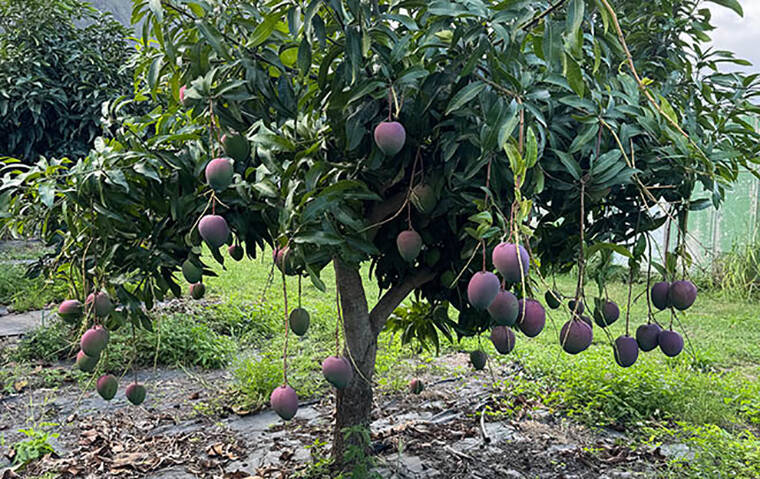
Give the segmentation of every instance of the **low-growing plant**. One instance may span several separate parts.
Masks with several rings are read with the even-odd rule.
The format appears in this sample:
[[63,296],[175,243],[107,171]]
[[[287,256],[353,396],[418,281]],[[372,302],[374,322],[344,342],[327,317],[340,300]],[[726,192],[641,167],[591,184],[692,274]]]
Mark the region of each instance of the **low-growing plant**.
[[50,453],[55,453],[54,447],[50,444],[50,440],[58,438],[60,434],[50,431],[59,424],[44,422],[34,426],[18,430],[28,439],[19,441],[10,446],[13,451],[12,464],[22,469],[30,463],[37,460]]
[[756,417],[758,411],[747,404],[753,403],[760,393],[757,386],[747,382],[742,375],[731,373],[708,372],[693,368],[687,360],[673,360],[663,364],[642,359],[635,371],[621,370],[602,357],[589,355],[571,366],[554,372],[539,365],[540,379],[549,390],[545,398],[549,404],[562,409],[569,415],[585,423],[602,426],[617,425],[634,428],[652,420],[682,420],[696,424],[714,424],[724,426],[735,424],[740,421]]
[[282,383],[282,371],[274,355],[264,355],[241,360],[233,372],[235,380],[236,400],[247,408],[256,409],[266,404],[273,389]]
[[[237,349],[237,345],[233,339],[215,332],[208,324],[180,313],[161,316],[155,330],[150,331],[140,330],[136,332],[138,345],[136,355],[133,349],[133,338],[130,328],[123,328],[112,332],[108,351],[102,359],[101,366],[107,372],[118,373],[126,370],[133,361],[136,366],[151,366],[155,364],[174,366],[181,365],[216,369],[226,366]],[[69,326],[61,321],[56,321],[31,331],[21,342],[15,352],[10,355],[12,359],[19,361],[71,359],[76,351],[77,335],[78,329]]]
[[730,250],[721,254],[714,259],[709,271],[702,271],[696,277],[699,287],[717,290],[734,298],[738,297],[747,300],[760,299],[760,238],[753,241],[735,241],[732,245]]
[[16,312],[20,312],[44,308],[44,307],[65,297],[67,291],[64,282],[56,280],[50,281],[40,276],[30,277],[31,270],[27,270],[25,265],[17,264],[3,265],[0,269],[0,304],[11,305]]
[[20,361],[41,360],[46,362],[65,359],[70,357],[72,350],[75,346],[76,329],[62,321],[55,319],[44,326],[36,328],[23,337],[15,350],[11,355],[12,360]]
[[678,442],[688,447],[689,454],[682,456],[676,456],[670,459],[667,467],[661,475],[668,478],[721,478],[752,479],[760,477],[760,437],[748,430],[733,432],[713,424],[695,425],[680,423],[679,428],[673,431],[654,431],[658,441]]

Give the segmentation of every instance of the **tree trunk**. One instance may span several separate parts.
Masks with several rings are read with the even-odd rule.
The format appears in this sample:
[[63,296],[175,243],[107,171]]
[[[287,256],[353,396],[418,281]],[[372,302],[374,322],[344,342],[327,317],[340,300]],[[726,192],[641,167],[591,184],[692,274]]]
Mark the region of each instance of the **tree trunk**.
[[351,266],[336,258],[334,264],[337,285],[340,295],[345,343],[343,355],[352,363],[354,370],[353,378],[346,388],[336,391],[336,420],[333,442],[333,457],[337,465],[346,466],[345,453],[348,446],[362,444],[361,435],[355,433],[348,438],[344,437],[346,428],[364,427],[369,429],[373,402],[372,383],[378,343],[378,337],[390,315],[409,293],[434,277],[433,272],[423,268],[408,277],[402,282],[391,287],[373,308],[369,311],[361,277],[357,267]]
[[336,392],[336,420],[333,441],[333,457],[338,465],[345,465],[344,454],[348,445],[360,445],[359,437],[355,434],[348,438],[344,437],[345,429],[360,426],[370,428],[373,399],[372,381],[374,370],[377,348],[378,331],[372,325],[361,277],[358,270],[347,265],[338,259],[334,263],[338,288],[340,293],[344,324],[345,346],[343,354],[352,362],[354,369],[353,378],[346,388]]

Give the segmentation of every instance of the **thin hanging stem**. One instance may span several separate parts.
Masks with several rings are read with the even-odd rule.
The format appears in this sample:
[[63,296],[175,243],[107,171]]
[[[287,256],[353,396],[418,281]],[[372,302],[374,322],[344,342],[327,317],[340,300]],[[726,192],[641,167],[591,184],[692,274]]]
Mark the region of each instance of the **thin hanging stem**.
[[335,337],[336,357],[340,357],[340,334],[341,316],[340,293],[336,279],[336,312],[337,310],[336,320]]
[[[633,269],[629,264],[628,290],[627,304],[626,315],[626,336],[630,336],[630,314],[632,297],[633,281]],[[641,212],[640,210],[637,216],[637,221],[635,231],[638,233],[640,225]]]
[[[668,274],[668,256],[670,237],[671,231],[672,215],[672,207],[669,211],[668,218],[666,222],[665,234],[664,243],[663,264],[666,275]],[[671,278],[666,276],[665,280],[671,280]]]
[[580,204],[580,217],[579,221],[580,227],[580,245],[578,265],[579,270],[575,296],[575,303],[572,314],[574,319],[580,306],[582,294],[585,264],[585,182],[585,177],[581,179]]
[[486,272],[486,250],[485,241],[481,239],[482,257],[482,272]]
[[285,327],[286,331],[284,346],[283,351],[283,375],[284,385],[287,385],[287,356],[289,336],[289,316],[288,312],[287,291],[286,276],[285,278],[284,267],[281,273],[283,290]]
[[388,121],[391,122],[392,120],[392,110],[393,100],[392,89],[392,85],[389,85],[388,90]]
[[131,322],[132,336],[133,353],[132,368],[133,378],[135,385],[138,381],[135,366],[137,359],[137,344],[135,327],[134,322]]
[[298,307],[300,310],[301,306],[302,288],[302,278],[300,274],[298,276]]
[[649,234],[645,234],[647,241],[648,256],[647,277],[646,289],[645,294],[647,302],[648,315],[648,319],[647,324],[651,324],[651,320],[653,316],[652,308],[651,303],[651,279],[652,257],[652,247],[651,238]]

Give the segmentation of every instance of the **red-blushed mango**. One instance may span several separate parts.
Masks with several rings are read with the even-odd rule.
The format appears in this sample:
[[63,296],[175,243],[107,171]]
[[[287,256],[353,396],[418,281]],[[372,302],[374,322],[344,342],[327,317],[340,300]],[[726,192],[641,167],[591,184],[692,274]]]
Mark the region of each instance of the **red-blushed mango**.
[[244,161],[248,159],[250,154],[250,144],[246,138],[242,135],[234,133],[222,135],[221,140],[223,149],[226,155],[238,161]]
[[204,284],[201,282],[196,282],[198,283],[191,284],[189,288],[190,295],[193,299],[198,300],[202,299],[204,297],[206,289]]
[[622,367],[629,367],[635,363],[638,357],[638,345],[635,339],[626,335],[616,338],[614,345],[614,356],[617,363]]
[[492,260],[494,265],[508,283],[521,283],[523,279],[527,280],[530,260],[527,251],[522,245],[518,245],[511,243],[501,243],[494,248],[492,255]]
[[501,354],[509,354],[513,349],[516,341],[514,333],[511,329],[504,326],[496,326],[491,330],[490,338],[497,351]]
[[289,316],[289,325],[292,331],[298,336],[303,336],[307,331],[309,327],[310,321],[310,316],[307,310],[299,307],[292,310]]
[[697,288],[691,281],[685,280],[681,280],[671,283],[668,293],[668,302],[675,308],[682,311],[688,309],[695,302],[697,295]]
[[102,292],[92,293],[87,296],[85,303],[85,307],[93,312],[95,316],[102,318],[107,317],[114,310],[114,306],[108,294],[101,291]]
[[375,143],[385,156],[393,156],[402,150],[406,139],[406,133],[404,128],[399,122],[393,121],[388,122],[382,122],[378,124],[374,131],[374,135]]
[[428,214],[432,212],[436,206],[437,200],[435,190],[429,185],[422,183],[415,186],[414,187],[411,192],[410,199],[417,210],[423,214]]
[[77,353],[75,364],[81,371],[86,372],[93,372],[95,369],[99,360],[99,355],[93,356],[88,355],[81,350]]
[[402,258],[409,263],[413,263],[416,259],[420,252],[422,247],[422,238],[415,230],[406,230],[399,233],[396,240],[397,248]]
[[415,378],[410,381],[408,386],[409,388],[410,393],[417,395],[421,393],[424,389],[424,384],[420,379],[416,378]]
[[217,191],[221,191],[229,187],[232,181],[234,172],[233,161],[229,158],[215,158],[208,163],[205,169],[205,175],[207,184]]
[[663,310],[670,306],[668,298],[669,296],[670,282],[658,282],[653,285],[651,289],[650,296],[651,302],[658,310]]
[[288,421],[294,417],[298,408],[298,398],[296,393],[289,385],[284,385],[274,389],[270,396],[270,404],[273,410],[284,420]]
[[107,328],[102,325],[98,324],[98,325],[93,326],[93,328],[96,332],[102,336],[104,344],[107,346],[110,338],[110,334]]
[[483,351],[478,349],[471,352],[470,355],[470,360],[472,365],[475,370],[481,370],[485,367],[487,360],[487,354]]
[[182,85],[183,86],[180,86],[178,95],[180,103],[184,105],[185,105],[185,98],[186,86]]
[[80,340],[80,346],[82,351],[89,356],[94,357],[99,357],[100,353],[106,348],[106,336],[100,331],[90,327],[82,336]]
[[673,357],[677,356],[683,349],[684,343],[683,339],[679,333],[671,330],[662,330],[658,336],[658,344],[661,350],[666,356]]
[[581,315],[579,319],[586,324],[593,330],[593,322],[591,318],[589,316],[585,315]]
[[111,400],[116,394],[118,387],[118,380],[112,375],[108,374],[102,376],[97,380],[96,389],[99,395],[105,400]]
[[479,310],[486,310],[494,300],[499,292],[501,286],[498,278],[494,273],[482,271],[474,274],[468,284],[467,290],[469,303],[475,308]]
[[496,296],[488,308],[488,311],[495,324],[499,326],[511,326],[516,323],[519,311],[518,310],[518,301],[516,296],[509,291],[501,290]]
[[322,371],[325,379],[337,389],[344,389],[349,383],[353,376],[353,369],[349,360],[345,357],[329,356],[322,362]]
[[59,306],[58,311],[59,316],[65,321],[69,322],[73,322],[81,319],[83,312],[83,305],[79,300],[73,299],[63,301]]
[[229,229],[226,221],[222,216],[216,215],[207,215],[202,217],[198,225],[198,230],[202,239],[212,248],[217,249],[223,245],[227,240],[229,236]]
[[201,281],[202,277],[202,269],[196,266],[191,260],[188,259],[183,262],[182,267],[182,273],[186,281],[190,283],[197,283]]
[[561,305],[561,300],[562,296],[559,292],[552,290],[547,290],[544,297],[546,303],[548,307],[552,309],[558,309]]
[[546,315],[545,309],[539,302],[533,299],[522,300],[521,298],[518,302],[518,319],[517,324],[520,330],[528,337],[535,337],[542,331],[545,325]]
[[273,253],[275,263],[279,270],[286,275],[295,275],[297,271],[295,265],[295,258],[289,247],[286,246],[282,248],[276,248]]
[[143,403],[146,397],[146,388],[142,385],[138,383],[134,382],[127,386],[125,391],[125,395],[129,402],[136,406]]
[[658,345],[658,336],[662,330],[659,325],[652,323],[644,324],[638,327],[636,331],[636,340],[638,345],[641,350],[646,352],[655,349]]
[[570,354],[577,354],[587,349],[590,345],[593,339],[593,332],[591,327],[584,321],[576,319],[571,319],[564,324],[560,332],[560,343],[563,349]]
[[244,250],[242,246],[235,244],[228,246],[228,254],[233,260],[238,261],[242,260],[244,256]]

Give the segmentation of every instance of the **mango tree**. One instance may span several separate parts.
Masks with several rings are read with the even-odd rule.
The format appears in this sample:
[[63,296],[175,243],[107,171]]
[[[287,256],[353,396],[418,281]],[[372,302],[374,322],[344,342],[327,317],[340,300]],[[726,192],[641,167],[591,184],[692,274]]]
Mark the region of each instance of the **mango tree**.
[[[690,258],[684,246],[688,211],[720,204],[726,186],[756,159],[757,136],[744,116],[757,110],[750,101],[757,93],[757,76],[719,73],[717,65],[738,59],[705,48],[710,16],[696,1],[649,1],[646,18],[639,16],[640,2],[581,1],[286,1],[278,2],[137,0],[132,19],[143,22],[143,45],[135,60],[137,93],[111,104],[107,120],[119,134],[99,141],[89,156],[75,163],[43,160],[32,169],[10,164],[0,194],[6,210],[5,226],[21,234],[37,226],[57,251],[44,260],[48,270],[78,281],[86,290],[109,290],[121,305],[110,317],[110,327],[128,324],[151,328],[150,318],[143,309],[170,291],[180,295],[180,268],[191,282],[211,273],[199,259],[204,240],[220,263],[224,244],[251,257],[268,244],[283,275],[302,275],[324,290],[320,272],[331,263],[335,270],[345,341],[343,356],[353,374],[337,391],[334,454],[341,462],[346,445],[343,429],[370,423],[377,339],[392,312],[410,293],[431,303],[438,312],[412,334],[437,344],[439,335],[473,336],[496,326],[514,326],[530,337],[543,329],[543,307],[536,297],[546,274],[578,267],[579,279],[561,344],[569,352],[579,352],[590,344],[591,330],[579,325],[585,294],[584,264],[594,254],[610,260],[614,252],[627,257],[632,270],[643,265],[648,233],[668,222],[678,226],[679,244],[663,263],[653,265],[669,282],[683,276]],[[600,293],[594,302],[602,323],[617,317],[604,294],[605,277],[596,277]],[[508,350],[515,344],[512,329],[497,329],[493,337]],[[373,305],[365,295],[365,281],[375,281],[384,293]],[[295,412],[291,396],[276,399],[285,417]],[[620,364],[627,365],[622,343],[614,350]],[[370,263],[370,279],[359,275],[363,263]],[[550,293],[545,301],[558,304],[559,295]],[[475,366],[486,358],[474,353]]]

